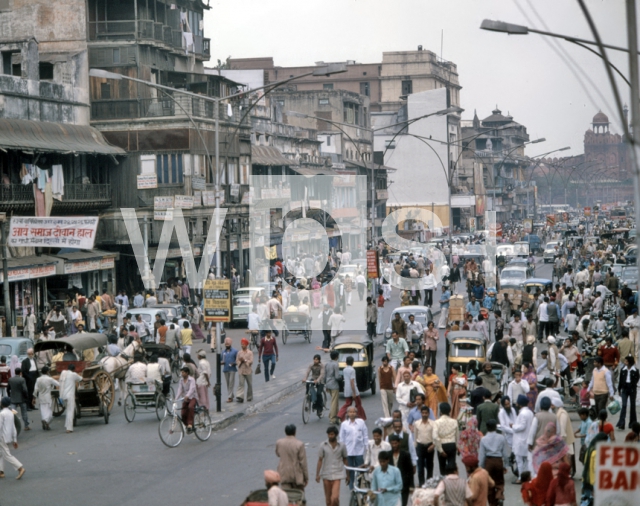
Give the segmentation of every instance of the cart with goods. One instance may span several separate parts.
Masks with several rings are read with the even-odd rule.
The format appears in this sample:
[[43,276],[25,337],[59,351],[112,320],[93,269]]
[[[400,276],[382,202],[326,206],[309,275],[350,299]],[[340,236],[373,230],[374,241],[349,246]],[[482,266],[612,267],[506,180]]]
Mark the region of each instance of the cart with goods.
[[[112,375],[107,372],[99,362],[80,360],[68,360],[69,354],[80,354],[75,358],[81,358],[85,350],[95,349],[99,350],[107,346],[107,335],[96,333],[82,333],[55,340],[37,342],[33,351],[37,353],[41,351],[52,350],[53,354],[51,362],[51,376],[58,380],[63,370],[67,370],[72,363],[75,367],[75,372],[83,377],[76,390],[76,412],[74,418],[74,426],[79,418],[91,416],[104,417],[105,424],[109,423],[109,415],[115,401],[115,385]],[[55,389],[52,393],[53,403],[53,416],[61,416],[66,408],[59,398],[59,390]]]
[[450,297],[449,312],[448,318],[450,322],[460,322],[464,321],[465,311],[465,307],[463,295],[453,295]]

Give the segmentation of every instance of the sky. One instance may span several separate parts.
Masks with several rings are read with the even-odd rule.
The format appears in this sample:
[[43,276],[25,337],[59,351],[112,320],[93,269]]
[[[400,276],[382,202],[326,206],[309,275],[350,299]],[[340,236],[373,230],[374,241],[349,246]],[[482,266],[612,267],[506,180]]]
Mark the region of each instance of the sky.
[[[610,119],[612,132],[622,133],[620,116],[617,112],[613,93],[602,60],[585,49],[563,40],[535,34],[515,36],[481,30],[479,26],[484,18],[519,24],[546,31],[594,40],[577,1],[573,0],[233,0],[211,0],[211,10],[205,14],[205,36],[212,39],[210,67],[219,59],[273,56],[276,66],[311,65],[317,61],[338,61],[355,60],[361,63],[380,62],[384,51],[415,50],[419,44],[458,65],[463,119],[473,119],[474,109],[481,119],[490,115],[496,105],[526,127],[531,139],[546,137],[546,142],[528,147],[527,154],[533,156],[567,146],[572,148],[560,155],[575,155],[583,152],[583,137],[595,114],[601,109]],[[586,0],[603,43],[627,47],[626,20],[623,0]],[[628,58],[627,53],[608,51],[611,61],[628,77]],[[617,82],[622,102],[629,104],[629,86],[618,77]]]

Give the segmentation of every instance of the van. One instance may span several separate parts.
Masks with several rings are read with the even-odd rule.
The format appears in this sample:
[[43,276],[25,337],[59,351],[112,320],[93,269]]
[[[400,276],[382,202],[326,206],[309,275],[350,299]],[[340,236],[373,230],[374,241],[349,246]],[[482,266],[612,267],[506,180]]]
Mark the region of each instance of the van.
[[529,249],[533,254],[537,254],[541,249],[541,242],[542,244],[541,238],[534,234],[529,234],[524,236],[523,241],[529,243]]

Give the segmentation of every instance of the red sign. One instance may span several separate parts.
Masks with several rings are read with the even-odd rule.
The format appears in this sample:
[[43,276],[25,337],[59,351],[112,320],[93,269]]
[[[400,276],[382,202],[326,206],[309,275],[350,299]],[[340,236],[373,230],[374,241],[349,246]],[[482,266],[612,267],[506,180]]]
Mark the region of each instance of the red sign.
[[502,237],[502,226],[499,222],[495,224],[490,224],[489,227],[489,236],[492,238]]
[[379,272],[379,267],[378,252],[375,250],[369,250],[366,252],[367,266],[367,277],[370,279],[376,279],[380,277]]
[[546,221],[548,226],[554,226],[556,221],[555,217],[556,216],[551,214],[546,216]]
[[591,216],[591,207],[584,207],[583,210],[584,216]]
[[628,443],[608,443],[604,442],[598,444],[596,448],[596,481],[594,493],[595,506],[601,506],[615,504],[633,504],[637,501],[640,488],[640,449],[637,445]]
[[569,214],[567,212],[563,212],[565,213],[562,213],[563,219],[564,222],[568,222],[569,220]]

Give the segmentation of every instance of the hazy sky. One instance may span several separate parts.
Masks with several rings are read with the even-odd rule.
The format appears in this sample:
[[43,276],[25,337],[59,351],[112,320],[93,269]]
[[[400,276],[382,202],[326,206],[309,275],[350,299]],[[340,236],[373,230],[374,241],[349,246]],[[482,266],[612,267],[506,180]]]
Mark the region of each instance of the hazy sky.
[[[522,24],[542,30],[594,40],[576,0],[212,0],[211,9],[205,16],[205,36],[212,38],[212,66],[218,58],[273,56],[276,66],[308,65],[318,61],[337,61],[354,60],[364,63],[381,61],[383,51],[414,50],[420,44],[458,65],[464,119],[472,119],[474,108],[481,119],[489,115],[497,104],[504,114],[508,112],[528,129],[531,139],[545,137],[547,142],[529,147],[526,154],[533,155],[570,145],[572,150],[561,154],[578,154],[583,152],[583,135],[599,108],[608,115],[614,132],[622,133],[610,85],[601,59],[584,49],[563,40],[538,35],[512,36],[479,30],[480,23],[485,18]],[[627,46],[624,0],[588,0],[588,5],[604,43]],[[613,62],[628,78],[628,59],[626,53],[608,52]],[[629,87],[619,78],[618,83],[623,102],[629,103]],[[445,41],[441,49],[441,33]]]

